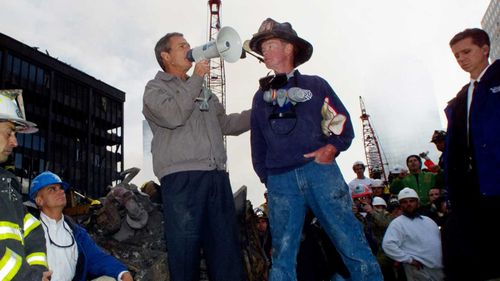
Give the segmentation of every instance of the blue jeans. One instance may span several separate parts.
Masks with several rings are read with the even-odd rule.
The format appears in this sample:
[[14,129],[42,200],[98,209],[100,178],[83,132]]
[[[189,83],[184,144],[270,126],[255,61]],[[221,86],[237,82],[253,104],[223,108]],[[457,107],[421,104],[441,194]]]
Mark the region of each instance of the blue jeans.
[[336,163],[326,164],[321,164],[311,161],[310,163],[285,173],[268,176],[267,186],[273,249],[273,263],[269,281],[296,281],[296,261],[306,209],[309,206],[327,233],[340,254],[350,273],[351,280],[360,281],[364,280],[371,281],[383,280],[379,266],[366,241],[361,225],[354,215],[352,209],[352,203],[347,186]]
[[225,171],[192,171],[180,172],[168,175],[161,179],[162,196],[165,221],[165,228],[170,276],[171,281],[198,281],[200,277],[200,251],[202,247],[207,262],[209,278],[214,281],[238,281],[243,280],[243,272],[241,252],[233,197],[228,175]]

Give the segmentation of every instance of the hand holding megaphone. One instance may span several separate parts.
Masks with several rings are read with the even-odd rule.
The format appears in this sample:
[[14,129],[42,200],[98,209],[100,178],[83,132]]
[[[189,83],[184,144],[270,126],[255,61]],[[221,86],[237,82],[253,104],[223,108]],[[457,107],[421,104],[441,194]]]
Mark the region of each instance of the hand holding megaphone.
[[205,77],[203,76],[210,73],[210,70],[208,60],[205,59],[200,61],[195,64],[194,71],[195,74],[201,77]]
[[243,49],[240,37],[236,31],[232,27],[227,26],[220,29],[217,35],[216,40],[211,41],[201,46],[196,47],[188,51],[187,55],[187,59],[193,62],[199,62],[203,60],[206,60],[217,57],[222,57],[226,61],[232,63],[237,61],[241,57]]

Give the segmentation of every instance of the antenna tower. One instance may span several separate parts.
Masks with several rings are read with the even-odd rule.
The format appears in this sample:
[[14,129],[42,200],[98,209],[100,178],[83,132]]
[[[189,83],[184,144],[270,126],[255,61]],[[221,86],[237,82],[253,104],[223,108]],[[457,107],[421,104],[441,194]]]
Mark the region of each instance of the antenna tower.
[[[226,107],[226,89],[225,78],[224,61],[222,57],[216,57],[209,60],[210,73],[206,78],[206,84],[209,89],[214,93],[222,104],[225,109]],[[208,42],[216,39],[221,27],[220,14],[221,0],[208,0],[209,12],[209,19]],[[225,135],[224,137],[224,147],[226,151],[227,147],[227,143]]]
[[361,115],[360,117],[362,121],[363,131],[363,141],[369,174],[370,178],[379,178],[385,180],[387,180],[382,159],[381,149],[373,128],[370,122],[369,116],[366,112],[366,109],[362,98],[360,95],[359,100],[360,98]]
[[[219,99],[225,108],[226,104],[225,99],[225,80],[224,61],[221,56],[209,59],[210,73],[206,78],[207,85],[211,90]],[[209,16],[209,20],[208,41],[216,40],[219,31],[221,27],[220,18],[220,14],[221,0],[209,0],[208,2],[210,15]]]

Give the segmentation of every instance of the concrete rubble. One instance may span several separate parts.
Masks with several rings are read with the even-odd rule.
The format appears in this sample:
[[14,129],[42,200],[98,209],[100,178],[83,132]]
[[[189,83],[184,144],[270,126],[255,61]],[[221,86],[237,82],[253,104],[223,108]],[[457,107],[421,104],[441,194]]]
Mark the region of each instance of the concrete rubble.
[[[101,247],[120,260],[127,266],[137,281],[150,281],[170,280],[168,270],[165,242],[163,214],[158,186],[152,182],[147,183],[140,189],[130,182],[134,175],[125,179],[119,184],[111,188],[106,197],[101,199],[102,205],[91,210],[87,216],[79,219],[80,223],[88,230],[90,234]],[[258,241],[255,225],[255,219],[250,202],[246,200],[246,187],[242,187],[234,195],[241,231],[242,255],[248,281],[263,281],[267,268],[266,259]],[[205,263],[203,259],[200,265],[200,280],[208,280],[208,275]],[[123,172],[136,173],[138,168],[133,168]]]

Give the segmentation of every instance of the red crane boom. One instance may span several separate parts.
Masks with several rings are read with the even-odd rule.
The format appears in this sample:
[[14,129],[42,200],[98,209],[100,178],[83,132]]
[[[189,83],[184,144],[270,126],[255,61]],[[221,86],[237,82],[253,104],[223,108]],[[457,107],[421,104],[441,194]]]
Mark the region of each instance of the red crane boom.
[[362,98],[360,95],[359,100],[360,98],[361,115],[363,135],[363,141],[369,174],[370,178],[387,180],[387,179],[384,167],[384,163],[382,159],[382,155],[379,143],[372,126],[370,122],[369,116],[366,112],[366,109]]

